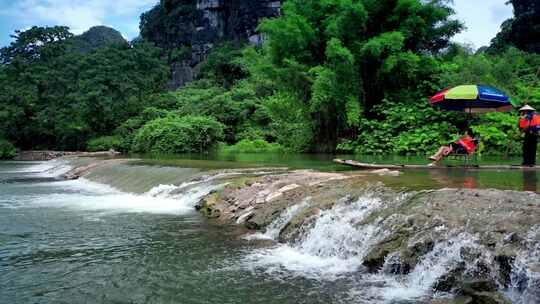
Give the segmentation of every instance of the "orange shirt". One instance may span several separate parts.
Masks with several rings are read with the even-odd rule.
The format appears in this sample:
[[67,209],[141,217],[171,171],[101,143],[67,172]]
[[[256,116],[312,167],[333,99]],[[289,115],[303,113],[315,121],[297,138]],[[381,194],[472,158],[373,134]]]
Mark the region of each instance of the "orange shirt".
[[473,154],[476,149],[476,145],[474,142],[473,138],[472,138],[468,135],[466,135],[462,137],[455,143],[459,144],[465,148],[468,154]]

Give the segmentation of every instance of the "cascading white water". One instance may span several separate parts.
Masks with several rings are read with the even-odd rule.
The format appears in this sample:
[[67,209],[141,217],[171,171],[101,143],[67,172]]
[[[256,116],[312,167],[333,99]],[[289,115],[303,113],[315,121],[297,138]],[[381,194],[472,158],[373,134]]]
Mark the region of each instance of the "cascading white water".
[[249,240],[276,240],[284,227],[298,214],[303,210],[305,210],[310,204],[311,198],[307,197],[299,204],[295,204],[289,207],[284,211],[270,224],[269,224],[264,233],[257,233],[245,236],[244,239]]
[[[30,185],[16,184],[10,186],[17,194],[18,199],[16,205],[11,205],[11,208],[34,208],[44,207],[77,209],[105,213],[116,213],[120,212],[139,213],[172,214],[182,214],[194,212],[194,206],[205,196],[212,191],[219,188],[220,184],[206,183],[194,184],[187,187],[183,185],[177,186],[169,185],[165,186],[160,185],[143,194],[136,194],[123,192],[107,185],[94,182],[82,178],[77,180],[41,183],[35,183]],[[36,192],[39,188],[40,195],[35,197],[30,190],[26,195],[21,195],[21,187],[32,187]],[[9,193],[6,193],[6,199],[9,199]]]
[[432,288],[437,281],[444,275],[456,267],[460,263],[464,261],[461,253],[464,248],[479,248],[477,242],[477,238],[469,234],[463,233],[455,237],[449,239],[448,241],[436,244],[432,251],[425,255],[416,267],[407,275],[403,277],[399,277],[387,275],[383,275],[376,279],[386,282],[383,288],[378,287],[370,293],[381,295],[385,302],[390,302],[398,300],[418,300],[432,293]]
[[511,281],[510,289],[506,291],[506,295],[516,304],[533,304],[540,303],[540,225],[536,225],[531,229],[527,235],[527,249],[519,253],[512,266]]
[[321,212],[315,221],[312,228],[293,245],[281,244],[273,248],[256,250],[245,258],[244,265],[249,269],[254,270],[263,269],[267,272],[272,273],[316,278],[335,279],[342,274],[356,271],[361,264],[361,260],[373,243],[382,235],[376,225],[365,225],[359,228],[355,226],[373,212],[384,204],[379,198],[367,195],[360,198],[352,204],[345,201],[338,202],[334,208]]
[[34,176],[41,177],[55,177],[65,173],[69,171],[72,167],[67,160],[59,159],[55,159],[50,161],[30,162],[21,162],[27,166],[21,166],[18,170],[14,171],[5,171],[2,173],[13,174],[21,174],[25,175],[30,174]]

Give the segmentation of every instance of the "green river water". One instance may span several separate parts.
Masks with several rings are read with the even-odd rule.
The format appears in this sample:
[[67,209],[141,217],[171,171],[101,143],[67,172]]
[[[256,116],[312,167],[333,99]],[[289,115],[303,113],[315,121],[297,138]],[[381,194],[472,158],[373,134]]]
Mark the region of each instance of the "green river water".
[[[257,245],[238,237],[246,231],[233,227],[225,228],[212,225],[192,208],[196,199],[213,188],[212,183],[197,186],[178,194],[165,191],[171,187],[180,185],[194,176],[202,176],[210,170],[255,167],[283,167],[332,171],[351,170],[331,163],[332,156],[322,155],[295,156],[265,155],[233,155],[210,158],[192,155],[144,159],[95,171],[86,178],[74,181],[55,181],[50,178],[68,169],[70,165],[58,160],[50,162],[0,162],[0,303],[379,303],[358,291],[367,281],[355,273],[339,276],[317,273],[308,277],[288,272],[276,274],[274,269],[259,267],[246,257]],[[538,191],[539,173],[515,171],[471,171],[455,170],[425,171],[407,171],[399,177],[376,177],[390,186],[412,188],[475,187]],[[363,161],[398,161],[394,159],[359,158]],[[422,159],[398,159],[409,162],[426,162]],[[390,303],[417,303],[409,300],[398,300]],[[508,164],[520,160],[507,160]]]

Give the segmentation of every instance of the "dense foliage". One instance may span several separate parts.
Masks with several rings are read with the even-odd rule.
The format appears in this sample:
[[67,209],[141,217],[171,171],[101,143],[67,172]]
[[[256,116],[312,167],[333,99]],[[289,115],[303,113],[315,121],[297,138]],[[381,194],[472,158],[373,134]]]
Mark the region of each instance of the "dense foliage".
[[1,50],[0,57],[5,64],[0,67],[0,117],[0,134],[24,149],[49,148],[75,150],[85,148],[87,139],[110,134],[123,122],[143,110],[147,104],[148,96],[163,90],[168,77],[167,67],[159,57],[159,49],[144,43],[132,45],[112,44],[90,52],[81,53],[72,49],[74,41],[71,34],[64,27],[46,28],[35,28],[17,34],[12,45]]
[[91,139],[87,142],[87,151],[91,152],[104,151],[114,150],[117,151],[122,149],[122,139],[118,136],[102,136],[97,138]]
[[529,19],[539,11],[534,1],[511,1],[516,9],[516,17],[505,24],[490,48],[475,52],[465,46],[449,42],[451,37],[462,29],[446,0],[407,0],[385,1],[365,0],[285,1],[281,17],[264,20],[258,28],[266,40],[262,47],[245,46],[224,42],[215,46],[204,63],[197,67],[198,80],[176,91],[165,91],[169,67],[165,64],[185,60],[192,55],[188,39],[194,28],[196,0],[165,0],[141,17],[141,39],[131,44],[121,43],[116,32],[97,27],[85,35],[74,37],[65,27],[35,28],[15,34],[13,43],[0,51],[0,129],[0,135],[22,149],[39,148],[106,150],[111,148],[126,152],[177,153],[205,151],[218,148],[226,152],[264,152],[273,151],[314,152],[318,151],[377,154],[425,154],[450,141],[469,126],[481,139],[480,153],[518,154],[520,150],[516,113],[494,113],[470,116],[462,113],[440,111],[429,106],[428,97],[447,87],[463,84],[480,84],[494,86],[508,93],[517,104],[528,103],[540,109],[540,55],[534,54],[540,40],[536,34],[538,18]]
[[273,65],[266,76],[278,82],[278,89],[289,96],[281,101],[290,104],[281,106],[291,109],[303,108],[303,115],[315,135],[311,148],[315,150],[330,151],[334,148],[339,138],[352,136],[358,128],[362,117],[374,118],[378,115],[374,108],[386,98],[413,98],[425,95],[430,88],[420,87],[415,83],[419,78],[428,80],[438,67],[431,55],[446,47],[450,38],[462,28],[460,23],[449,18],[454,12],[442,1],[347,1],[343,0],[313,1],[289,0],[283,6],[283,17],[263,22],[259,29],[268,36],[267,48],[264,54]]
[[0,159],[11,159],[15,157],[17,153],[15,146],[8,141],[3,139],[0,139]]
[[505,21],[502,26],[501,32],[493,39],[491,47],[493,51],[506,49],[507,47],[512,46],[524,51],[531,52],[540,53],[540,4],[538,0],[512,0],[507,1],[512,4],[514,9],[515,17]]
[[199,116],[185,116],[181,117],[174,115],[170,115],[164,118],[159,118],[146,123],[142,128],[138,130],[133,142],[133,152],[169,153],[203,152],[215,147],[218,142],[223,139],[223,125],[211,117]]
[[231,146],[227,146],[222,148],[221,152],[232,153],[269,153],[282,152],[285,150],[279,144],[273,143],[269,143],[262,139],[250,140],[244,139],[235,144]]

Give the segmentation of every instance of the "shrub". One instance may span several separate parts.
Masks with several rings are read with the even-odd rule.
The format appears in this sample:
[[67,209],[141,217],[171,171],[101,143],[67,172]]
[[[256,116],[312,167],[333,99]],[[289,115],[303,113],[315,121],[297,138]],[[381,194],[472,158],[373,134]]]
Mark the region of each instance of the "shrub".
[[6,140],[0,139],[0,159],[11,159],[15,157],[17,153],[15,146],[8,141]]
[[118,127],[115,132],[121,140],[121,144],[118,151],[127,152],[132,148],[134,140],[138,130],[148,122],[156,119],[165,117],[171,113],[167,111],[153,107],[148,107],[143,110],[140,114],[127,120]]
[[242,140],[234,145],[230,146],[223,147],[223,152],[242,153],[254,153],[275,152],[283,152],[284,148],[280,145],[276,143],[268,143],[267,141],[260,139],[255,140]]
[[175,153],[204,152],[214,147],[224,137],[224,126],[213,118],[202,116],[188,116],[180,117],[175,115],[171,115],[164,118],[158,118],[147,123],[139,130],[135,136],[132,148],[134,152],[151,153]]
[[481,116],[479,122],[471,127],[474,133],[481,138],[479,152],[489,154],[520,155],[522,147],[520,143],[521,139],[521,134],[519,130],[517,122],[518,120],[516,116],[509,113],[489,113]]
[[121,144],[121,138],[117,136],[103,136],[96,138],[92,139],[87,142],[87,150],[91,152],[102,151],[107,151],[112,149],[116,150],[120,150]]

